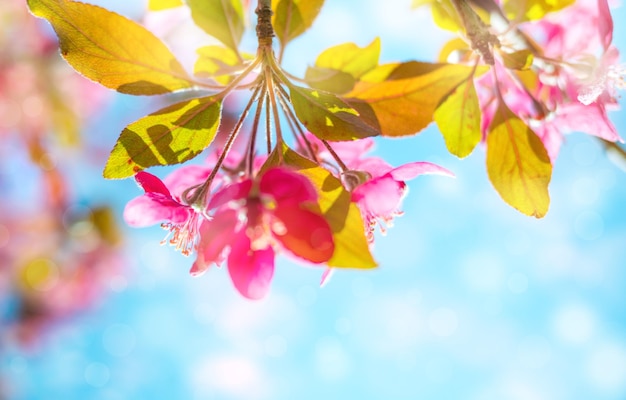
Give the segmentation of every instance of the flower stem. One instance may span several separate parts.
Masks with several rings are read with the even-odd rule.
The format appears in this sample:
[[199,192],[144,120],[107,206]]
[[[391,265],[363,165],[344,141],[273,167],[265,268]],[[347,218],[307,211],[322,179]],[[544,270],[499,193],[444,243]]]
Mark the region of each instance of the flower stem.
[[332,148],[329,143],[325,140],[321,139],[321,141],[329,152],[340,168],[341,172],[346,172],[348,169],[344,162],[341,159],[338,155]]
[[256,30],[258,40],[259,48],[271,48],[274,35],[274,32],[271,20],[273,13],[271,6],[271,0],[259,0],[255,12],[258,16]]

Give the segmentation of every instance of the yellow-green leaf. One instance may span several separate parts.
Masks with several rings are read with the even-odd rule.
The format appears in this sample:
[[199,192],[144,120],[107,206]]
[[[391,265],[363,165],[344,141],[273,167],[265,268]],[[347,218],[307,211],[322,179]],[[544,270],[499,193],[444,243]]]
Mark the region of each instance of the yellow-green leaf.
[[212,96],[180,102],[153,113],[129,125],[124,129],[112,151],[104,171],[104,178],[114,179],[130,177],[139,171],[152,166],[178,164],[191,159],[196,156],[212,142],[219,126],[222,100]]
[[431,7],[431,11],[434,22],[442,29],[454,32],[463,31],[463,23],[450,0],[442,0],[438,1],[432,2]]
[[534,58],[533,54],[529,49],[524,49],[511,53],[507,53],[501,52],[500,54],[505,67],[509,69],[520,70],[526,70],[530,68],[533,62]]
[[439,62],[443,63],[454,62],[449,59],[454,53],[455,57],[458,53],[458,59],[462,59],[466,58],[467,54],[473,54],[472,50],[468,43],[464,40],[458,37],[453,39],[452,39],[442,46],[438,58]]
[[504,201],[524,214],[541,218],[547,213],[550,201],[548,187],[552,172],[552,166],[546,150],[540,138],[520,119],[511,112],[504,104],[500,104],[493,119],[487,139],[487,152],[486,159],[488,175],[493,185]]
[[[359,209],[351,200],[351,194],[343,186],[340,180],[334,176],[328,171],[290,149],[286,147],[282,150],[284,163],[297,170],[311,181],[318,191],[319,197],[318,201],[321,212],[328,222],[333,233],[335,248],[334,254],[327,263],[329,267],[367,269],[376,267],[377,263],[373,259],[365,233],[365,226]],[[268,160],[266,165],[277,165],[278,159],[275,151]]]
[[353,90],[345,95],[345,100],[359,111],[368,124],[379,127],[383,136],[400,136],[414,134],[423,129],[432,122],[435,110],[443,99],[447,95],[470,75],[473,67],[451,64],[435,64],[416,62],[402,63],[394,69],[384,82],[358,82]]
[[358,79],[365,74],[378,66],[378,61],[380,53],[380,41],[377,37],[371,44],[363,48],[359,47],[353,43],[347,43],[332,47],[319,54],[314,67],[307,68],[305,79],[310,86],[319,89],[341,94],[350,91]]
[[338,97],[330,93],[301,87],[293,85],[289,85],[291,100],[296,116],[309,131],[321,139],[336,141],[345,141],[379,135],[379,131],[362,120],[356,110]]
[[184,5],[182,0],[149,0],[148,5],[149,10],[156,11],[158,11],[177,7]]
[[454,89],[454,90],[439,106],[434,113],[434,118],[444,138],[449,152],[461,158],[468,156],[481,140],[481,113],[477,94],[473,82],[473,74]]
[[280,41],[283,48],[292,40],[306,31],[312,25],[320,10],[325,0],[272,0],[272,9],[274,13],[272,20],[275,33]]
[[195,23],[207,33],[220,41],[229,48],[236,52],[245,28],[244,21],[243,6],[241,0],[186,0],[191,10],[192,17]]
[[182,89],[190,88],[192,84],[187,74],[176,58],[157,37],[140,25],[120,15],[97,6],[66,0],[28,0],[28,5],[34,15],[48,20],[59,37],[61,52],[70,65],[88,78],[123,93],[139,95],[149,95],[160,94]]
[[381,50],[380,39],[376,38],[367,46],[362,48],[353,43],[347,43],[335,46],[325,50],[318,57],[315,63],[315,67],[327,68],[342,71],[348,73],[356,78],[360,77],[377,66]]
[[305,74],[305,80],[308,85],[313,88],[336,94],[343,94],[350,91],[354,87],[356,80],[353,76],[345,72],[333,69],[314,67],[308,67]]
[[505,0],[503,8],[508,19],[519,22],[526,21],[533,21],[541,19],[548,13],[558,11],[573,4],[576,0]]
[[391,63],[380,65],[369,71],[360,77],[360,81],[372,83],[377,83],[385,81],[402,63]]
[[200,77],[215,79],[219,84],[227,84],[233,79],[232,75],[237,72],[242,70],[245,66],[240,57],[251,59],[250,55],[240,55],[232,49],[220,46],[215,46],[206,46],[196,49],[199,57],[194,66],[194,74]]

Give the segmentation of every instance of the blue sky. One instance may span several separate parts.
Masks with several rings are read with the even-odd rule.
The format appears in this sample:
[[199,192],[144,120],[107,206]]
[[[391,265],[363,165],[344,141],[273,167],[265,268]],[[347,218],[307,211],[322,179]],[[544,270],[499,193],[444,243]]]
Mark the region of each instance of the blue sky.
[[[626,174],[606,158],[598,142],[582,133],[568,136],[553,173],[550,213],[542,220],[525,217],[502,202],[487,180],[482,149],[462,161],[448,154],[440,134],[432,126],[418,136],[404,141],[379,140],[376,153],[396,165],[411,161],[433,161],[455,172],[457,179],[425,175],[409,183],[410,192],[404,203],[405,214],[386,235],[377,237],[374,252],[381,267],[373,271],[338,271],[324,288],[319,288],[320,270],[280,260],[270,296],[255,303],[237,296],[225,270],[215,269],[196,279],[186,274],[192,261],[159,244],[164,232],[157,227],[140,230],[125,229],[130,265],[122,285],[91,313],[67,322],[50,332],[40,353],[26,354],[14,348],[0,355],[0,370],[11,386],[15,399],[174,399],[385,399],[554,400],[577,399],[616,400],[626,398]],[[384,61],[413,58],[432,60],[445,38],[420,30],[431,24],[427,13],[409,10],[410,1],[398,1],[382,12],[377,1],[328,1],[314,27],[289,47],[285,65],[297,75],[327,46],[351,40],[362,46],[381,35]],[[96,168],[76,174],[76,183],[83,196],[114,200],[119,216],[124,203],[140,193],[132,181],[105,182]],[[124,124],[146,114],[146,100],[121,96],[97,123],[98,141],[113,143]],[[624,8],[615,10],[616,39],[624,38]],[[611,114],[623,137],[626,120],[622,111]],[[140,8],[128,9],[107,2],[108,7],[134,14]]]

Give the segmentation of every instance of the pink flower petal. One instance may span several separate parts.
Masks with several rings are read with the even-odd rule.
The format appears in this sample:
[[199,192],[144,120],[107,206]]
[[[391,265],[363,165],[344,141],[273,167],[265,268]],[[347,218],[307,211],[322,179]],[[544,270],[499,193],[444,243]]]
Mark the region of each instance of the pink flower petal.
[[343,162],[349,165],[363,157],[367,153],[373,149],[375,143],[372,138],[365,138],[359,140],[339,142],[331,142],[330,145],[337,155],[341,158]]
[[231,184],[223,188],[213,195],[213,196],[209,202],[207,209],[211,210],[218,208],[231,201],[235,201],[240,200],[247,198],[249,194],[252,187],[253,182],[250,178],[246,180],[241,182]]
[[192,210],[190,207],[182,205],[171,198],[164,195],[158,192],[149,192],[128,202],[124,210],[123,217],[127,224],[136,227],[143,227],[153,225],[162,222],[170,222],[176,224],[182,223],[188,219]]
[[166,185],[156,176],[144,171],[140,171],[135,175],[135,179],[139,186],[147,193],[153,192],[162,194],[171,198],[172,197]]
[[226,210],[217,213],[215,217],[211,220],[204,220],[201,225],[199,230],[200,236],[197,252],[197,260],[193,265],[190,273],[195,276],[204,272],[212,263],[217,264],[221,263],[224,251],[234,240],[236,227],[238,222],[236,210]]
[[598,102],[590,104],[586,106],[576,102],[561,106],[558,112],[557,117],[552,123],[563,131],[568,132],[582,132],[590,134],[612,142],[623,141],[612,123],[608,117],[606,110],[603,104]]
[[332,256],[334,252],[334,242],[332,232],[328,223],[324,217],[311,211],[294,206],[279,206],[273,211],[273,215],[278,221],[272,221],[272,227],[274,235],[281,243],[284,247],[296,256],[314,263],[322,263],[328,261]]
[[401,181],[405,181],[413,179],[420,175],[427,174],[438,174],[452,177],[456,176],[453,173],[446,169],[435,164],[427,162],[411,162],[413,163],[408,163],[391,170],[389,173],[395,180]]
[[211,167],[200,165],[188,165],[177,169],[167,176],[163,181],[170,190],[173,195],[181,198],[184,191],[192,187],[203,183],[208,177],[211,171]]
[[380,217],[388,217],[398,210],[401,202],[406,193],[406,184],[401,181],[396,181],[389,173],[381,177],[373,179],[356,188],[352,194],[352,201],[358,203],[361,208],[368,214]]
[[605,52],[611,44],[613,36],[613,21],[610,10],[607,0],[598,0],[598,12],[599,12],[597,24],[598,28],[600,32],[600,36]]
[[318,196],[315,188],[311,182],[303,175],[285,168],[272,168],[262,175],[259,184],[260,192],[271,195],[278,204],[285,203],[299,203],[316,200]]
[[242,229],[235,237],[228,259],[228,270],[232,281],[236,289],[245,297],[251,299],[259,299],[265,296],[268,291],[274,272],[274,252],[271,245],[264,249],[254,250],[250,248],[250,240]]
[[354,170],[364,171],[370,174],[372,178],[376,178],[381,176],[385,174],[390,171],[393,167],[381,158],[377,157],[369,157],[361,159],[352,161],[351,163],[346,165],[351,169]]
[[326,268],[321,277],[320,282],[320,287],[324,287],[330,280],[330,279],[334,273],[335,268]]

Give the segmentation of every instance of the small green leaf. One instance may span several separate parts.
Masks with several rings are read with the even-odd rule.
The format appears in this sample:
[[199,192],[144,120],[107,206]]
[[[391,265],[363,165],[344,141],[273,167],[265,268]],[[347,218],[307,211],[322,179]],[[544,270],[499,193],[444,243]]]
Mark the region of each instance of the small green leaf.
[[181,102],[153,113],[131,124],[124,129],[112,151],[104,170],[104,178],[115,179],[130,177],[139,171],[152,166],[178,164],[194,158],[212,142],[216,134],[220,121],[222,100],[215,97],[205,97]]
[[238,46],[240,42],[245,28],[244,21],[243,7],[241,0],[186,0],[191,10],[192,17],[195,23],[208,34],[216,38],[233,51],[237,52]]
[[292,104],[297,117],[307,129],[321,139],[335,141],[345,141],[380,135],[379,131],[366,123],[359,117],[359,113],[340,98],[330,93],[301,87],[293,85],[289,85]]
[[[435,64],[416,62],[408,62],[396,66],[383,82],[358,82],[353,90],[345,95],[345,101],[359,111],[366,122],[373,126],[379,126],[383,136],[399,136],[415,134],[423,129],[432,122],[434,112],[444,98],[470,75],[472,67],[453,64]],[[479,67],[477,73],[482,73],[485,69]]]
[[525,49],[511,53],[500,52],[505,67],[509,69],[520,70],[528,70],[531,66],[533,62],[534,58],[533,54],[529,49]]
[[272,9],[274,13],[272,20],[273,27],[276,35],[280,41],[283,48],[292,40],[306,31],[312,25],[320,10],[325,0],[272,0]]
[[[368,269],[378,267],[371,254],[365,233],[365,226],[359,209],[351,200],[351,194],[345,189],[340,181],[328,171],[290,149],[285,146],[283,150],[283,159],[285,164],[297,170],[311,181],[318,191],[319,197],[318,201],[320,209],[330,226],[333,233],[335,248],[333,255],[327,264],[331,267]],[[279,160],[275,149],[263,168],[278,165]]]
[[158,11],[177,7],[184,5],[182,0],[149,0],[148,5],[148,9],[152,11]]
[[434,118],[444,138],[449,152],[460,158],[464,158],[470,154],[481,139],[481,114],[478,97],[473,82],[473,74],[454,89],[454,91],[435,109]]
[[154,95],[192,87],[189,77],[176,58],[157,37],[140,25],[122,16],[97,6],[66,0],[28,0],[28,5],[34,15],[48,20],[52,25],[60,40],[61,53],[70,65],[80,73],[106,87],[111,88],[123,93],[138,95]]
[[550,199],[548,191],[548,186],[551,179],[552,166],[546,150],[540,138],[520,119],[511,112],[506,105],[500,104],[492,121],[489,134],[487,138],[487,152],[486,159],[488,175],[494,187],[504,201],[524,214],[538,218],[544,217],[548,210]]

